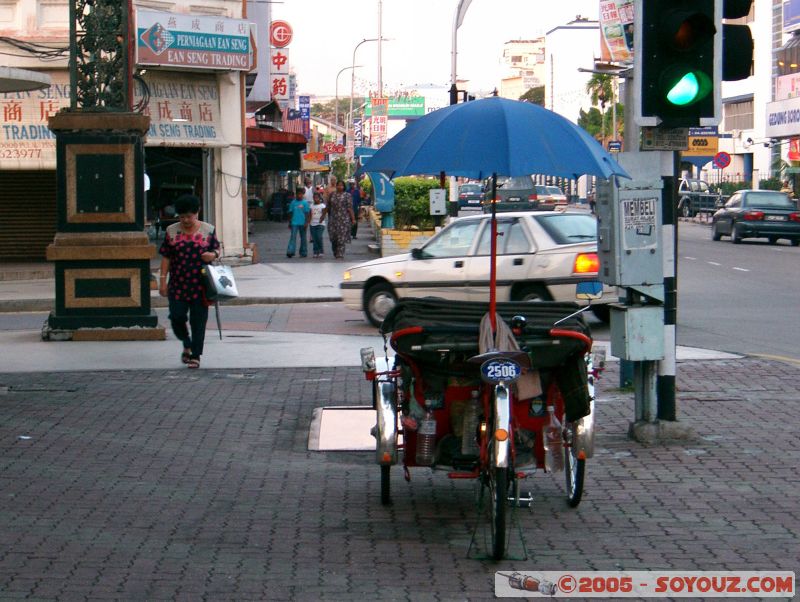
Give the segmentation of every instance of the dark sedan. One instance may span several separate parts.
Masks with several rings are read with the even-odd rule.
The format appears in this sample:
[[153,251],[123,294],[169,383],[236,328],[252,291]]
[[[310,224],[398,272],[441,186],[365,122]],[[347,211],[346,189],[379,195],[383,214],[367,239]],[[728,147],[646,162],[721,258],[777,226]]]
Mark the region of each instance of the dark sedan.
[[459,186],[458,197],[459,209],[470,208],[475,208],[480,209],[484,197],[482,187],[479,183],[466,183]]
[[772,245],[780,239],[787,239],[793,247],[800,245],[800,214],[795,203],[785,193],[767,190],[739,190],[732,195],[722,208],[715,212],[712,218],[712,239],[718,242],[722,236],[730,236],[733,243],[738,244],[745,238],[767,238]]

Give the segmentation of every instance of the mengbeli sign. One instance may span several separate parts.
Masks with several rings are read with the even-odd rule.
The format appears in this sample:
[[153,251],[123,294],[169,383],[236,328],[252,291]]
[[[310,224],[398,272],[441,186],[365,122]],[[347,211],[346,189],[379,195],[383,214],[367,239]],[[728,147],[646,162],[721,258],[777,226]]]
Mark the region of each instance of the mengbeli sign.
[[254,49],[251,43],[251,25],[248,21],[211,16],[196,16],[145,10],[136,10],[136,61],[138,65],[149,65],[218,70],[239,70],[248,71],[253,68]]

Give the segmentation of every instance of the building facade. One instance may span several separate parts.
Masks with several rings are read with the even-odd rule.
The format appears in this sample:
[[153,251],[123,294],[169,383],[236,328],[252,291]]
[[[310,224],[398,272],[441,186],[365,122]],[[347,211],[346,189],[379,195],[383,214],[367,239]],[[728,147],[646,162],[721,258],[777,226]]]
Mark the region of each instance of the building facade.
[[[214,224],[227,255],[243,255],[247,253],[246,172],[244,133],[244,77],[249,59],[244,50],[207,63],[188,65],[189,58],[169,65],[159,57],[137,66],[133,100],[134,110],[151,116],[151,125],[145,141],[145,167],[147,183],[146,215],[151,224],[174,219],[168,208],[178,193],[193,192],[203,199],[202,218]],[[0,47],[11,66],[46,72],[54,82],[47,90],[0,94],[0,218],[0,261],[41,261],[56,230],[55,138],[47,126],[47,118],[70,103],[68,63],[69,33],[69,12],[67,0],[6,0],[0,4]],[[134,1],[136,26],[156,23],[164,29],[177,28],[188,18],[188,28],[213,28],[218,38],[236,35],[246,37],[246,10],[242,0],[213,0],[165,2]],[[202,57],[203,53],[186,52],[187,56]]]

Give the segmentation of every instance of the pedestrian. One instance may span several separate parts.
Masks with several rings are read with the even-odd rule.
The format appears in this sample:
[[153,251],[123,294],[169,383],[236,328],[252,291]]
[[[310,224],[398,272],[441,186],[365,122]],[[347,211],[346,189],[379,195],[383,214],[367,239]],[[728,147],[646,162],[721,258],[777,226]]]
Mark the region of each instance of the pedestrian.
[[350,194],[346,192],[344,182],[338,181],[336,192],[330,195],[323,213],[322,219],[328,218],[327,224],[329,237],[332,245],[334,257],[343,260],[346,246],[350,241],[351,226],[355,221]]
[[596,193],[594,190],[587,193],[587,195],[588,203],[590,208],[590,212],[595,215],[596,205]]
[[322,193],[314,193],[313,197],[314,201],[311,206],[310,229],[313,248],[313,258],[319,258],[324,254],[323,241],[323,235],[325,227],[323,219],[323,214],[326,206],[322,201]]
[[361,196],[359,187],[356,182],[351,182],[349,186],[349,190],[352,200],[353,214],[354,212],[355,219],[351,228],[351,235],[353,239],[357,239],[358,224],[360,215],[361,201]]
[[793,189],[789,181],[790,180],[784,180],[780,192],[786,193],[789,197],[793,197],[794,196]]
[[289,227],[291,232],[289,243],[287,247],[286,255],[289,259],[294,256],[296,249],[296,237],[299,236],[300,240],[300,248],[299,253],[301,257],[307,257],[307,237],[306,230],[310,220],[310,206],[304,197],[305,193],[305,189],[301,186],[296,189],[295,194],[295,198],[289,205],[288,212],[290,216],[290,220]]
[[328,185],[325,189],[323,199],[327,205],[332,194],[336,193],[337,187],[337,179],[335,176],[331,176],[329,180]]
[[313,198],[314,190],[312,184],[311,178],[308,177],[304,178],[305,194],[304,199],[309,203],[309,207],[313,202]]
[[197,196],[187,194],[176,198],[175,208],[179,221],[167,228],[164,240],[160,248],[161,260],[159,294],[168,298],[169,318],[173,333],[182,343],[181,361],[192,369],[199,368],[203,351],[209,305],[205,298],[201,269],[220,256],[220,245],[213,226],[198,219],[200,200]]

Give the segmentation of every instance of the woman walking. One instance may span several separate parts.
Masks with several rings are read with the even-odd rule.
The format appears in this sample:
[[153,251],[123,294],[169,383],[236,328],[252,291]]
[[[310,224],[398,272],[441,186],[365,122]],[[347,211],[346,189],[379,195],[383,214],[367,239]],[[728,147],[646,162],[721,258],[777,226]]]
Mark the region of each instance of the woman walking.
[[159,292],[161,296],[168,297],[170,323],[174,334],[184,344],[180,359],[189,368],[198,369],[203,350],[208,313],[208,306],[205,297],[201,271],[204,266],[218,258],[220,245],[213,226],[198,219],[200,199],[193,195],[183,195],[174,202],[179,221],[169,226],[159,252],[162,256]]
[[345,245],[351,241],[351,228],[355,220],[351,195],[345,191],[345,185],[342,180],[336,183],[336,192],[331,194],[322,215],[322,220],[328,219],[328,231],[332,246],[334,257],[338,259],[344,259]]

